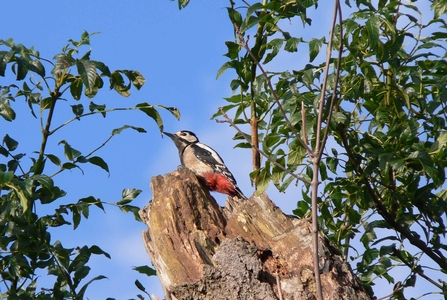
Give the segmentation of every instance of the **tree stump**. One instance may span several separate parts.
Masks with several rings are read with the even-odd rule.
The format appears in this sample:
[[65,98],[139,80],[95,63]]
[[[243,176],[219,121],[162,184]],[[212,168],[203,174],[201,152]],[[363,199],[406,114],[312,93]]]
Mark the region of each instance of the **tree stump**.
[[[308,219],[297,219],[286,215],[264,194],[259,197],[254,195],[246,201],[228,197],[225,207],[220,207],[212,196],[199,182],[194,174],[187,169],[181,168],[169,174],[153,177],[151,185],[153,198],[148,205],[140,211],[140,215],[149,228],[143,232],[143,238],[152,263],[164,289],[166,299],[316,299],[314,274],[311,224]],[[319,240],[320,270],[324,299],[349,299],[356,300],[371,299],[340,254],[324,235],[320,233]]]

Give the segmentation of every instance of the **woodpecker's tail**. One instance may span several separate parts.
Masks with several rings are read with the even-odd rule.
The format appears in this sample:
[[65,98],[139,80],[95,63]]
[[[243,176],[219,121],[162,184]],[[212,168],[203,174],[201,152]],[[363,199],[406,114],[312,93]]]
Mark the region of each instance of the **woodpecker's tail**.
[[247,198],[239,188],[238,186],[235,186],[235,195],[232,196],[237,196],[239,198],[243,200],[247,200]]

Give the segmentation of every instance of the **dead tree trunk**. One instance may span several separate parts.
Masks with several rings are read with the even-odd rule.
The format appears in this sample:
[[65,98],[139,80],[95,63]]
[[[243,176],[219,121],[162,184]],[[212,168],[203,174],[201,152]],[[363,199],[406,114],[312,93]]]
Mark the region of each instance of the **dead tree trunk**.
[[[247,200],[239,200],[228,198],[225,207],[220,207],[206,189],[202,187],[193,173],[186,169],[182,168],[169,174],[152,178],[153,200],[139,212],[149,229],[143,232],[143,238],[152,263],[164,288],[166,299],[315,299],[316,295],[313,271],[311,223],[306,219],[297,219],[285,215],[266,195],[254,196]],[[320,235],[320,266],[324,299],[350,299],[354,300],[371,299],[364,290],[347,263],[342,260],[341,256],[324,235]]]

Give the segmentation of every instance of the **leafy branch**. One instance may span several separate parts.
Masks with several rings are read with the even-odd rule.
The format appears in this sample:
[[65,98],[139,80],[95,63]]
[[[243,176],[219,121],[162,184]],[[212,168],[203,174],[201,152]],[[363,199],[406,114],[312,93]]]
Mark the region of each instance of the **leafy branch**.
[[[257,68],[262,72],[270,92],[277,107],[278,107],[285,122],[296,138],[306,150],[313,164],[313,178],[310,182],[302,177],[295,174],[286,168],[264,152],[260,150],[256,143],[253,142],[253,135],[258,132],[257,122],[253,122],[253,115],[250,122],[252,137],[251,141],[226,114],[223,108],[219,108],[221,114],[247,141],[256,152],[260,153],[264,156],[272,163],[290,175],[312,186],[312,213],[313,235],[314,259],[315,274],[318,299],[323,299],[321,285],[319,265],[318,240],[318,187],[320,183],[318,177],[320,163],[322,154],[327,140],[333,108],[335,104],[336,92],[335,92],[340,74],[341,55],[343,50],[343,44],[339,43],[339,53],[335,83],[331,102],[328,108],[327,124],[323,138],[319,135],[322,130],[323,118],[323,111],[325,104],[327,81],[332,50],[332,42],[334,35],[336,21],[338,16],[340,27],[340,36],[342,36],[341,24],[342,16],[339,2],[335,0],[334,14],[328,47],[324,77],[319,105],[319,109],[316,133],[316,141],[315,150],[311,149],[306,140],[305,123],[305,117],[303,117],[303,139],[292,124],[279,99],[270,77],[264,69],[258,58],[249,47],[237,23],[233,24],[239,40],[239,45],[245,49],[253,61],[252,74],[252,79]],[[258,26],[256,46],[259,42],[259,39],[262,35],[262,26]],[[302,105],[302,114],[305,115],[305,109]],[[257,110],[252,105],[252,113]],[[262,13],[267,13],[263,8]],[[263,6],[267,5],[264,2]]]
[[[87,264],[92,254],[111,256],[97,246],[80,246],[73,248],[64,248],[60,241],[51,242],[51,228],[73,224],[73,231],[77,228],[83,218],[88,219],[91,206],[95,206],[104,211],[103,203],[111,204],[126,213],[131,212],[136,220],[140,220],[138,213],[139,208],[130,204],[142,191],[134,189],[124,189],[120,200],[115,203],[108,203],[92,196],[80,199],[75,203],[62,204],[56,207],[53,214],[39,215],[39,207],[55,202],[67,193],[54,184],[53,177],[65,170],[76,168],[82,163],[91,163],[110,173],[107,163],[100,157],[93,155],[106,146],[112,137],[129,128],[142,132],[146,132],[143,128],[127,125],[114,129],[111,134],[103,143],[84,155],[73,147],[64,139],[58,143],[63,146],[63,152],[67,161],[63,163],[58,156],[47,153],[53,134],[76,120],[100,113],[105,118],[108,112],[124,110],[138,110],[154,120],[159,130],[163,132],[163,122],[157,109],[166,109],[177,118],[181,118],[177,108],[160,105],[154,106],[143,102],[129,108],[110,108],[90,102],[89,106],[90,112],[85,114],[83,103],[76,102],[70,108],[75,116],[59,126],[53,128],[54,117],[66,113],[62,100],[70,102],[70,99],[62,98],[68,91],[75,102],[81,100],[83,94],[92,99],[104,85],[103,78],[109,78],[110,88],[122,96],[129,97],[131,86],[139,90],[146,80],[138,71],[126,70],[118,70],[111,72],[104,63],[90,59],[91,49],[80,58],[76,58],[72,55],[78,54],[81,46],[90,45],[90,34],[84,31],[80,41],[71,40],[54,58],[55,62],[41,57],[38,52],[21,44],[16,44],[12,39],[0,40],[0,45],[7,50],[0,49],[0,76],[4,76],[8,64],[10,64],[18,82],[30,77],[29,83],[25,82],[21,88],[14,84],[0,87],[0,115],[4,121],[11,122],[15,121],[16,113],[11,103],[22,95],[28,104],[32,117],[37,118],[33,108],[38,105],[40,112],[41,141],[37,148],[37,158],[31,157],[32,164],[28,173],[24,170],[20,160],[25,154],[17,153],[19,142],[6,133],[0,148],[0,154],[10,160],[6,163],[0,162],[0,226],[1,230],[0,245],[0,263],[2,275],[0,283],[6,287],[6,293],[0,293],[0,297],[15,298],[20,297],[30,299],[39,298],[83,298],[87,288],[92,282],[106,278],[102,274],[81,285],[91,270]],[[45,269],[54,281],[53,288],[42,288],[42,292],[34,293],[37,282],[36,269]],[[46,175],[47,160],[61,168],[51,176]],[[47,75],[45,66],[52,68],[52,76]],[[14,97],[10,92],[12,88],[18,90]],[[66,220],[65,215],[71,215],[71,221]],[[50,86],[49,81],[54,81],[54,88]],[[48,89],[45,96],[43,85]]]
[[[283,193],[294,179],[303,182],[302,198],[293,212],[300,217],[318,218],[320,229],[342,249],[348,260],[348,248],[356,251],[358,256],[351,258],[359,277],[372,295],[373,280],[382,276],[392,284],[395,280],[387,271],[396,266],[393,262],[401,260],[390,249],[388,242],[399,242],[402,249],[408,244],[416,246],[433,266],[416,266],[421,269],[445,270],[445,212],[447,208],[445,182],[447,148],[445,92],[445,41],[447,24],[441,16],[445,13],[445,0],[435,0],[431,5],[433,16],[424,25],[421,10],[413,3],[382,1],[376,3],[356,2],[352,14],[343,20],[340,1],[336,1],[330,35],[327,44],[325,37],[308,40],[292,36],[281,21],[301,19],[304,25],[311,25],[312,21],[306,14],[306,9],[320,3],[313,1],[296,3],[272,0],[252,4],[244,0],[241,7],[231,0],[228,14],[237,40],[226,42],[228,60],[218,71],[218,77],[228,69],[233,69],[238,76],[229,83],[234,95],[226,100],[230,103],[220,108],[213,117],[223,116],[236,130],[235,139],[245,139],[235,147],[248,148],[266,158],[264,165],[250,175],[260,193],[266,189],[270,181]],[[309,63],[302,69],[270,73],[265,66],[276,58],[282,51],[295,53],[302,42],[309,46]],[[400,266],[406,266],[410,275],[395,292],[403,297],[404,291],[416,284],[412,277],[422,276],[406,264]],[[329,51],[337,51],[336,58],[326,55],[325,63],[312,64],[326,43]],[[249,124],[251,136],[241,131],[241,124]],[[325,182],[320,201],[316,186]],[[355,238],[363,245],[357,249],[350,244]],[[334,144],[330,150],[323,152],[329,138]],[[259,145],[254,145],[253,131],[257,131]],[[236,111],[230,122],[227,114],[232,108]],[[377,237],[376,232],[390,232],[384,237]],[[445,283],[440,279],[441,284],[433,285],[438,289]],[[253,113],[256,117],[256,128],[252,121]],[[249,39],[250,29],[255,38]],[[332,63],[335,72],[329,73]],[[310,162],[302,163],[308,157]]]
[[[310,184],[311,182],[306,179],[305,178],[294,173],[279,163],[273,158],[263,151],[256,146],[252,145],[253,148],[259,153],[265,157],[275,165],[282,170],[297,179],[305,183]],[[245,140],[249,143],[251,143],[251,139],[241,130],[225,112],[223,108],[219,108],[220,111],[225,121],[221,121],[217,120],[216,121],[220,123],[224,122],[228,122],[239,134],[243,136]]]

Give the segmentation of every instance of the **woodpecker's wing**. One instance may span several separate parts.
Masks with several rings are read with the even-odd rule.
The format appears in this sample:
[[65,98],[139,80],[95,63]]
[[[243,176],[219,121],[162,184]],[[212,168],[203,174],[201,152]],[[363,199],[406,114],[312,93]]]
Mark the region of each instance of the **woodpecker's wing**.
[[208,146],[204,144],[200,143],[195,143],[190,146],[194,149],[194,153],[197,158],[202,161],[209,166],[213,168],[216,172],[221,173],[231,181],[235,185],[237,184],[235,179],[232,174],[225,165],[222,159],[215,150]]

